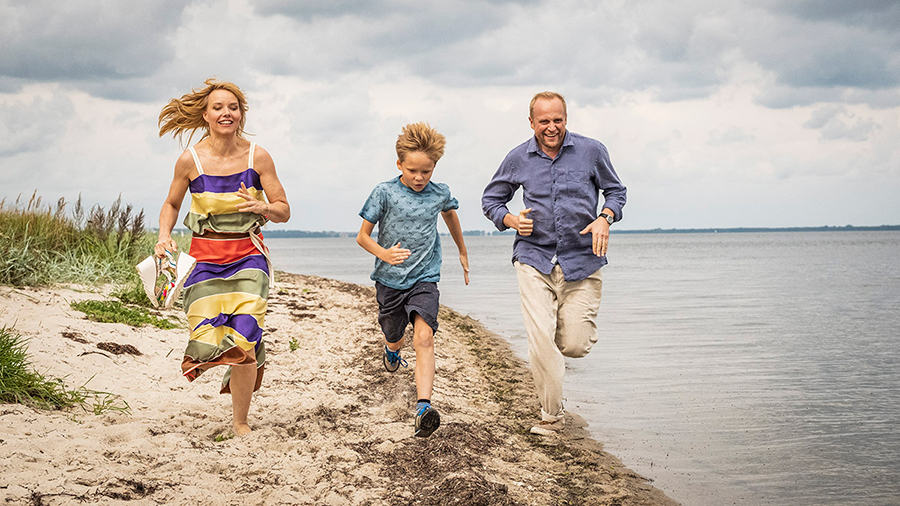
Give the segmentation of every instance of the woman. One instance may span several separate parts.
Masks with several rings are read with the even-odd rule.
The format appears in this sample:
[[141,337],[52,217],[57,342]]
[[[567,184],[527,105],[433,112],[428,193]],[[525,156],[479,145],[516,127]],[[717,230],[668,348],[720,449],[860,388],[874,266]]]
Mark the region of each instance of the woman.
[[191,331],[182,366],[184,376],[191,382],[208,368],[218,365],[228,365],[220,393],[231,393],[233,404],[233,427],[236,436],[251,432],[248,416],[252,393],[260,387],[264,371],[265,353],[262,333],[272,270],[259,228],[268,221],[285,222],[290,218],[290,209],[272,159],[266,151],[245,138],[244,127],[248,106],[243,93],[235,84],[208,79],[205,87],[170,101],[159,115],[160,137],[168,133],[180,139],[189,132],[188,145],[197,129],[204,131],[201,140],[182,154],[176,162],[173,181],[160,213],[159,239],[155,247],[155,255],[161,258],[178,248],[171,236],[186,191],[190,188],[192,204],[183,224],[193,232],[189,254],[198,261],[184,284],[184,305]]

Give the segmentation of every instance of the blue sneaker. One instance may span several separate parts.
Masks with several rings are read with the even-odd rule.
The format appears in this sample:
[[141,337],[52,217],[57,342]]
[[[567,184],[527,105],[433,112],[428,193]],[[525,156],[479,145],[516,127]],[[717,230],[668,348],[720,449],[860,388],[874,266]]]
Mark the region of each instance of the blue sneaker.
[[389,372],[395,372],[401,365],[404,367],[408,367],[408,362],[401,358],[399,350],[395,351],[390,350],[387,346],[384,346],[383,361],[385,369]]
[[418,410],[415,420],[415,436],[426,438],[430,436],[433,432],[439,428],[440,424],[440,414],[429,404],[423,404]]

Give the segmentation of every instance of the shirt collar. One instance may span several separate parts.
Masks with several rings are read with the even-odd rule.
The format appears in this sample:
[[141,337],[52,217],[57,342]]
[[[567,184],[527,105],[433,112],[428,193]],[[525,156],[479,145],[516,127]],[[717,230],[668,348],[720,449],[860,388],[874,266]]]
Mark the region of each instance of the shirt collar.
[[[526,149],[526,153],[535,153],[542,152],[537,142],[536,138],[533,134],[528,141]],[[567,128],[565,137],[561,147],[560,151],[561,153],[562,149],[568,146],[574,146],[574,141],[570,131]]]

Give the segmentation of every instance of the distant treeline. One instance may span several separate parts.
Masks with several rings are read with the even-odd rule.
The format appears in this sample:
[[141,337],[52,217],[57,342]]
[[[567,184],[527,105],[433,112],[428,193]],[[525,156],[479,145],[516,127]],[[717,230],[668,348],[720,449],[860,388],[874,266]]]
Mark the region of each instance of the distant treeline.
[[773,232],[848,232],[871,231],[900,231],[900,225],[862,226],[857,226],[848,225],[840,227],[827,226],[817,227],[791,227],[769,228],[714,228],[692,229],[669,229],[621,230],[611,229],[611,233],[630,234],[644,234],[695,233],[750,233]]
[[[263,232],[266,238],[345,238],[356,237],[357,233],[353,232],[321,231],[282,230],[281,230],[266,230]],[[507,231],[501,232],[497,231],[491,232],[487,232],[480,230],[469,230],[462,233],[467,236],[504,235],[512,235],[515,231]],[[377,230],[373,232],[373,237],[377,237]]]
[[[871,231],[900,231],[900,225],[862,226],[847,225],[840,227],[828,226],[814,227],[750,228],[746,227],[734,228],[706,228],[684,229],[660,229],[624,230],[613,227],[610,233],[619,234],[655,234],[740,233],[783,232],[848,232]],[[287,230],[264,230],[265,237],[270,238],[356,238],[357,232],[321,231]],[[467,230],[462,233],[467,236],[481,236],[514,235],[514,231],[510,229],[506,231]],[[376,231],[372,236],[378,236]]]

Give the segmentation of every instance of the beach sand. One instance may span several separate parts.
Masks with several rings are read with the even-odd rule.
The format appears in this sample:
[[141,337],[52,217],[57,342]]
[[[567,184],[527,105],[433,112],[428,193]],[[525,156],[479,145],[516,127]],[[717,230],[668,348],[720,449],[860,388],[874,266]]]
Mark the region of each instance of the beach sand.
[[[442,307],[436,342],[437,373],[433,403],[442,415],[442,427],[429,438],[413,438],[414,354],[410,345],[403,350],[410,367],[391,374],[383,369],[374,289],[318,277],[279,273],[266,320],[267,364],[263,388],[254,395],[250,418],[253,434],[231,439],[230,396],[217,394],[224,368],[213,368],[191,384],[179,374],[187,330],[94,323],[69,306],[72,301],[105,298],[103,293],[71,288],[40,289],[0,287],[0,322],[29,340],[29,355],[34,368],[47,376],[64,378],[66,385],[113,393],[130,406],[130,412],[43,411],[16,404],[0,404],[0,503],[39,505],[85,504],[320,505],[668,505],[677,504],[602,449],[602,445],[590,438],[577,414],[568,415],[566,432],[560,437],[537,437],[526,432],[539,413],[528,366],[515,357],[505,342],[472,319]],[[183,313],[177,309],[161,313],[184,322]]]

